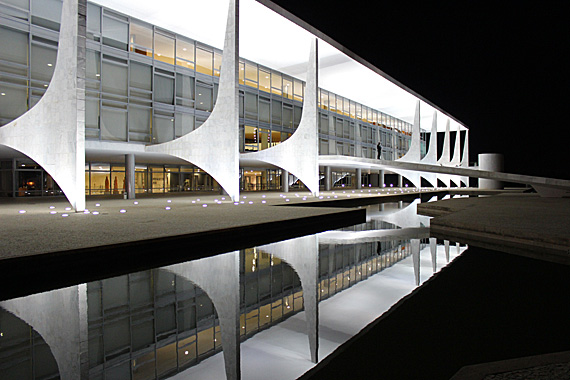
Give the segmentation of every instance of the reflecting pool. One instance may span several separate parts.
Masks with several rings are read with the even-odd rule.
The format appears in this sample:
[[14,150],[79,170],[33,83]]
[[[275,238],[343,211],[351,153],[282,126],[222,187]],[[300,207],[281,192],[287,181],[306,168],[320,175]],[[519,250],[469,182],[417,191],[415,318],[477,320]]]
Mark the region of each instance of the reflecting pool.
[[233,378],[254,379],[295,379],[332,352],[463,252],[467,247],[429,237],[429,218],[415,215],[416,201],[409,204],[400,203],[371,206],[367,211],[367,223],[196,260],[76,285],[71,287],[0,302],[0,371],[3,379],[218,379]]

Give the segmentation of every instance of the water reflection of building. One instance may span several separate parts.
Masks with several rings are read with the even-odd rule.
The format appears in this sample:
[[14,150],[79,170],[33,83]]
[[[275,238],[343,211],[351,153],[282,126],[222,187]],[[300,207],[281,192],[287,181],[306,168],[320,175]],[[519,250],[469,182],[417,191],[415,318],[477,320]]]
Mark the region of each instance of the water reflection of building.
[[49,346],[37,331],[31,326],[4,309],[0,307],[0,371],[2,379],[59,379],[59,373],[58,366]]
[[[211,299],[204,291],[189,280],[164,269],[155,269],[87,283],[87,309],[89,378],[120,378],[147,379],[162,378],[183,370],[222,350],[219,320]],[[240,251],[240,331],[242,341],[303,310],[303,292],[299,277],[291,266],[276,256],[255,248]],[[320,264],[318,287],[319,300],[327,299],[410,255],[409,241],[401,240],[378,253],[376,242],[357,244],[319,244],[319,260]],[[30,334],[29,325],[17,340],[2,340],[3,367],[6,374],[33,370],[29,366],[49,361],[43,357],[48,347],[37,333],[32,334],[31,348],[22,348],[24,337]],[[4,312],[0,329],[12,328],[17,317]],[[56,376],[58,371],[50,371],[56,361],[52,359],[53,363],[38,373]],[[14,352],[27,352],[15,356]],[[28,359],[20,360],[22,354]]]

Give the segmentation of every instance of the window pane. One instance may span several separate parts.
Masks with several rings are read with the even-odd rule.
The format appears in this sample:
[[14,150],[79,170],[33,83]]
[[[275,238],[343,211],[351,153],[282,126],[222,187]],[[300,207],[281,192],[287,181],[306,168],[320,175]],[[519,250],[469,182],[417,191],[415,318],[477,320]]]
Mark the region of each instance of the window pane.
[[127,141],[127,115],[126,111],[122,110],[112,109],[106,108],[102,108],[101,113],[101,138],[104,140]]
[[205,50],[201,48],[196,48],[196,71],[208,75],[212,76],[213,53]]
[[194,115],[190,114],[181,113],[177,113],[175,120],[175,136],[178,137],[182,136],[190,132],[194,129]]
[[104,61],[102,67],[102,80],[103,92],[105,92],[118,95],[127,96],[127,67],[114,64]]
[[194,100],[194,78],[181,74],[177,74],[176,79],[176,96],[185,99]]
[[3,0],[5,4],[6,3],[12,5],[28,10],[29,8],[29,1],[27,0]]
[[115,47],[120,49],[127,50],[128,32],[128,27],[127,23],[117,20],[106,15],[103,15],[103,43],[107,45]]
[[291,99],[293,99],[293,83],[291,80],[283,78],[283,97]]
[[152,56],[153,42],[152,32],[152,27],[135,23],[137,22],[130,22],[130,50],[139,54],[147,56]]
[[150,126],[151,108],[143,108],[135,107],[131,105],[129,108],[128,120],[129,122],[129,131],[132,132],[143,133],[150,134]]
[[133,61],[130,61],[130,86],[133,87],[149,91],[153,90],[152,89],[152,81],[151,66],[146,65],[137,63]]
[[158,75],[155,75],[154,92],[154,101],[169,104],[174,104],[174,79]]
[[100,80],[101,72],[101,68],[100,53],[95,51],[90,50],[86,50],[86,78],[96,80]]
[[258,110],[257,105],[257,95],[252,94],[248,93],[245,93],[245,105],[246,117],[256,119],[257,117]]
[[252,127],[246,125],[244,129],[245,146],[245,150],[246,152],[251,151],[257,151],[258,147],[257,144],[257,128]]
[[3,125],[20,116],[27,111],[27,89],[24,87],[20,87],[10,86],[0,83],[0,125]]
[[5,61],[27,65],[28,49],[28,34],[11,29],[0,27],[0,59]]
[[246,81],[245,84],[253,87],[257,88],[258,77],[257,66],[252,64],[246,63],[245,66],[245,77]]
[[187,67],[191,69],[195,69],[193,63],[195,61],[194,48],[194,43],[191,41],[183,39],[179,37],[177,41],[176,52],[178,58],[182,60],[177,60],[177,64]]
[[220,75],[221,68],[222,62],[222,55],[219,53],[214,52],[214,75],[219,77]]
[[275,72],[274,71],[271,75],[271,88],[272,86],[271,92],[275,94],[280,95],[282,94],[282,76],[279,74]]
[[213,89],[210,87],[206,87],[205,85],[201,85],[197,84],[196,89],[197,94],[196,95],[196,109],[207,111],[211,111],[213,107]]
[[32,79],[44,81],[49,82],[52,77],[56,62],[57,53],[56,49],[32,44],[31,65],[31,71]]
[[38,25],[54,30],[59,30],[60,18],[61,20],[62,0],[32,0],[32,23]]
[[[86,102],[85,105],[86,109],[85,122],[85,127],[90,128],[99,129],[99,99],[86,98]],[[98,138],[98,132],[96,136]]]
[[153,129],[153,143],[160,143],[172,140],[174,139],[174,118],[155,115]]
[[170,64],[174,65],[174,39],[170,37],[157,33],[155,33],[155,59]]
[[270,106],[269,99],[265,100],[260,99],[259,106],[259,120],[265,122],[269,123],[270,121]]
[[294,83],[294,99],[298,101],[303,101],[303,86],[302,82],[295,80]]
[[87,5],[87,30],[90,32],[99,34],[101,30],[101,8],[98,6],[89,2]]
[[260,90],[262,90],[268,92],[270,91],[270,73],[262,70],[260,70],[259,75],[259,86]]
[[282,111],[282,102],[273,100],[272,103],[272,124],[281,125],[282,119],[282,115],[281,117]]
[[296,128],[300,123],[301,118],[302,114],[302,108],[297,106],[294,106],[294,127]]
[[293,126],[293,111],[291,106],[285,105],[284,104],[283,111],[283,126],[288,128],[292,128]]

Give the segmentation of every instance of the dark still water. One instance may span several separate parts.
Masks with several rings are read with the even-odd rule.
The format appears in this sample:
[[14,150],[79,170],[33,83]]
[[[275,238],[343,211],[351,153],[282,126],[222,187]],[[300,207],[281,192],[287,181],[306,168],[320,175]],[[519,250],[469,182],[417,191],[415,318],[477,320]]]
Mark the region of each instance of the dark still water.
[[429,237],[429,218],[415,215],[416,202],[409,204],[388,204],[369,208],[367,223],[338,230],[325,232],[201,259],[81,284],[61,289],[0,302],[0,378],[5,379],[216,379],[235,378],[239,372],[242,379],[295,379],[350,338],[464,251],[467,247]]

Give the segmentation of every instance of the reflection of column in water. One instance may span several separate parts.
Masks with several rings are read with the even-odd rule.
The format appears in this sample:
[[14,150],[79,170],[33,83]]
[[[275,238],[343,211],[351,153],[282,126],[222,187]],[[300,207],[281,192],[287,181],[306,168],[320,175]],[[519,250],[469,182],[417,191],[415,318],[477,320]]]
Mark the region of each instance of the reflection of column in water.
[[[436,261],[437,253],[437,239],[435,238],[431,238],[429,239],[430,243],[430,249],[432,260],[432,267],[434,274],[437,270],[437,265]],[[449,262],[449,258],[448,257],[447,262]]]
[[66,288],[1,302],[0,306],[28,324],[41,335],[49,347],[57,363],[61,379],[79,379],[88,377],[89,360],[80,360],[86,356],[87,329],[87,288],[86,283]]
[[319,260],[318,235],[310,235],[304,237],[292,239],[259,247],[261,249],[287,262],[297,273],[300,279],[303,292],[303,297],[305,313],[307,321],[309,344],[311,359],[315,364],[318,360],[318,302]]
[[164,269],[189,280],[204,290],[212,301],[219,319],[226,374],[228,379],[236,379],[240,377],[240,327],[239,323],[240,313],[239,306],[240,302],[239,297],[239,251],[238,251],[194,261],[164,267]]
[[411,239],[411,244],[412,256],[415,279],[415,283],[418,287],[420,283],[420,240],[418,239]]

